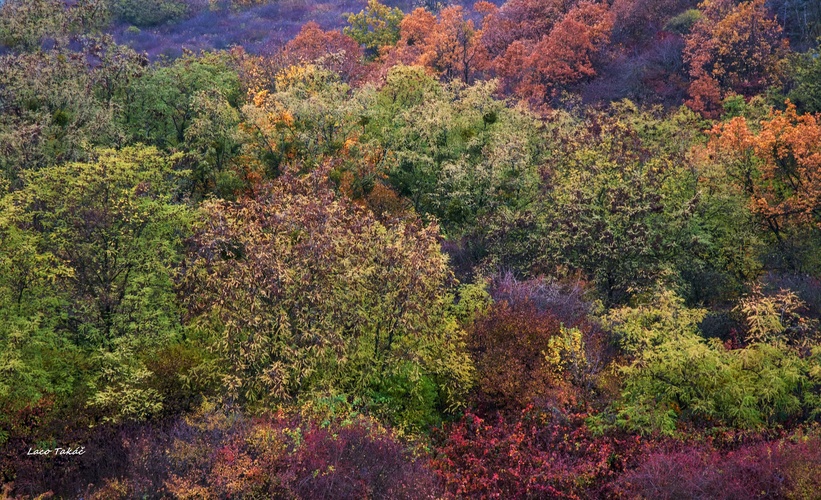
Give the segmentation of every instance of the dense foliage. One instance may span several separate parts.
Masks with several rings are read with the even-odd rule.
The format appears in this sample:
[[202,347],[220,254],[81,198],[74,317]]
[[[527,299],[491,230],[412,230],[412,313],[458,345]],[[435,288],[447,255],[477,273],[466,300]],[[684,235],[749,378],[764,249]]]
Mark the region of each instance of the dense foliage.
[[[821,484],[821,106],[821,9],[811,0],[509,0],[505,2],[308,2],[241,0],[8,0],[0,3],[0,489],[2,498],[792,498],[816,498]],[[79,455],[34,454],[57,448],[85,448]]]

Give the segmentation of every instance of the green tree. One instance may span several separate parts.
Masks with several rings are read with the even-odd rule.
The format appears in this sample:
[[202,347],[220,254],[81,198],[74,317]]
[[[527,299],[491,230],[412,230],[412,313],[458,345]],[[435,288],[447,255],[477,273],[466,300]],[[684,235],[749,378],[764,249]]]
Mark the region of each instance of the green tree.
[[418,213],[436,215],[449,237],[458,237],[472,229],[479,218],[503,207],[517,208],[528,205],[533,199],[538,182],[537,165],[543,154],[533,117],[525,112],[507,107],[494,97],[496,82],[483,82],[468,86],[460,82],[440,84],[420,67],[397,66],[389,72],[386,84],[372,97],[365,116],[363,142],[373,142],[393,153],[392,163],[387,166],[388,180],[396,190],[410,199]]
[[52,289],[54,282],[69,275],[71,270],[52,255],[39,253],[37,236],[16,225],[12,217],[11,196],[5,196],[0,201],[0,368],[0,409],[0,444],[8,437],[11,416],[17,411],[29,405],[35,405],[46,396],[51,395],[63,398],[71,394],[82,375],[77,367],[81,365],[78,348],[69,340],[57,334],[56,327],[60,318],[59,312],[66,303]]
[[[197,104],[214,104],[214,98],[219,101],[218,107],[227,104],[239,108],[240,92],[239,77],[230,64],[229,56],[224,53],[205,53],[196,55],[190,53],[168,64],[155,66],[143,77],[134,81],[119,103],[123,108],[122,119],[131,140],[170,149],[184,149],[186,145],[186,131],[199,113],[209,113],[204,109],[196,109]],[[204,90],[210,92],[211,100],[202,100]]]
[[184,0],[107,0],[110,5],[110,11],[117,20],[141,27],[153,26],[181,19],[189,13],[189,3]]
[[31,51],[38,49],[46,37],[64,41],[69,36],[99,32],[108,26],[110,20],[106,0],[80,0],[69,3],[59,0],[6,0],[0,7],[0,44],[15,48]]
[[58,45],[54,50],[0,56],[0,98],[4,112],[0,114],[0,169],[16,189],[21,171],[37,169],[61,162],[86,160],[94,147],[120,145],[124,138],[118,123],[119,100],[127,87],[141,72],[145,60],[130,49],[116,45],[110,36],[83,37],[81,48],[76,51]]
[[371,58],[376,57],[382,47],[396,44],[400,37],[400,25],[404,15],[401,9],[395,7],[391,8],[381,3],[377,0],[368,0],[367,7],[357,14],[348,14],[347,19],[349,26],[344,28],[343,33],[349,36],[364,46]]
[[[114,417],[139,417],[159,409],[158,393],[141,386],[148,376],[142,362],[177,337],[181,327],[172,277],[175,264],[180,261],[182,241],[188,228],[189,210],[172,200],[180,175],[172,170],[173,160],[162,156],[153,148],[128,148],[120,151],[97,150],[93,162],[76,162],[25,173],[22,188],[5,196],[2,201],[0,240],[4,268],[2,286],[3,313],[16,316],[3,341],[11,345],[27,334],[34,339],[26,343],[26,350],[3,349],[6,356],[17,355],[21,361],[16,366],[35,366],[46,352],[62,351],[50,365],[51,377],[58,377],[61,363],[75,349],[81,349],[91,359],[84,365],[93,388],[92,400]],[[23,378],[25,370],[16,374]]]
[[821,113],[821,49],[817,48],[801,54],[794,54],[791,59],[791,70],[790,75],[795,85],[788,95],[790,99],[802,113]]
[[212,191],[224,197],[230,197],[237,184],[237,180],[227,168],[233,158],[239,151],[242,139],[239,129],[240,113],[228,100],[224,94],[218,89],[200,91],[193,96],[191,104],[194,110],[191,123],[185,131],[185,147],[196,159],[192,171],[193,190],[195,195],[201,196]]
[[693,213],[698,199],[696,176],[686,167],[685,156],[687,144],[696,138],[676,135],[690,123],[676,124],[638,110],[631,102],[613,104],[609,113],[592,113],[581,122],[561,124],[555,129],[559,146],[546,173],[547,193],[540,203],[540,215],[544,224],[543,269],[564,269],[571,272],[581,272],[594,283],[609,304],[624,302],[633,294],[654,284],[660,277],[676,270],[685,243],[689,245],[694,231]]
[[310,64],[287,67],[276,78],[276,92],[263,91],[256,93],[252,101],[242,108],[243,128],[247,133],[246,148],[261,164],[268,177],[277,177],[289,162],[306,170],[315,169],[329,158],[342,156],[341,152],[358,127],[359,116],[363,113],[363,99],[356,98],[348,84],[341,81],[339,75],[328,70]]

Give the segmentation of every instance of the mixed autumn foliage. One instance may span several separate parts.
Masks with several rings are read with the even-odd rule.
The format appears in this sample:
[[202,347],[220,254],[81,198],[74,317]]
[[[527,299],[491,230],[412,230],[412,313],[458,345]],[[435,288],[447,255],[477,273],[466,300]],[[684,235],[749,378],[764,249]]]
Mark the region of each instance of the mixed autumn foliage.
[[[812,0],[511,0],[504,2],[309,2],[249,0],[7,0],[0,5],[0,493],[3,498],[816,498],[821,487],[821,187],[821,8]],[[38,456],[28,450],[85,447],[82,456]]]

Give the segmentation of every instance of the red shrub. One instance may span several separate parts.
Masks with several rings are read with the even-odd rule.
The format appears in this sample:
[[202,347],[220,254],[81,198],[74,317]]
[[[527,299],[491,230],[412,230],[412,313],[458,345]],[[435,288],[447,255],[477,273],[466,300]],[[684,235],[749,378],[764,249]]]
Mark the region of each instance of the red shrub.
[[446,493],[449,497],[486,498],[589,498],[607,494],[608,483],[622,470],[635,454],[641,444],[638,437],[622,440],[611,437],[594,437],[584,424],[585,414],[569,414],[538,412],[527,408],[518,420],[506,421],[500,418],[494,423],[490,423],[470,413],[443,432],[433,465],[444,480]]
[[561,91],[595,75],[594,61],[609,42],[614,19],[606,3],[580,2],[570,2],[558,0],[537,1],[531,0],[511,0],[498,9],[484,3],[479,5],[483,18],[481,34],[481,59],[485,61],[482,65],[489,73],[499,77],[502,91],[516,93],[520,98],[531,101],[535,105],[541,105],[556,98]]
[[[118,437],[122,428],[109,425],[90,425],[101,417],[85,407],[82,400],[64,401],[62,405],[56,404],[53,397],[45,397],[35,404],[18,410],[0,407],[0,431],[8,432],[7,439],[0,443],[0,498],[31,498],[49,492],[59,498],[74,498],[91,483],[99,484],[106,478],[123,474],[126,465],[127,453]],[[41,456],[28,454],[29,449],[51,449],[57,447],[75,449],[79,447],[85,447],[83,455]]]
[[623,493],[631,497],[662,499],[684,498],[703,499],[773,498],[813,498],[821,489],[821,450],[818,438],[794,443],[787,441],[758,443],[745,445],[734,451],[724,452],[704,446],[686,446],[675,450],[655,452],[645,456],[640,466],[619,480]]
[[[469,331],[468,347],[475,363],[477,375],[476,393],[479,410],[487,411],[517,412],[530,404],[540,407],[575,404],[579,398],[590,395],[598,374],[608,359],[606,339],[602,330],[586,319],[590,307],[582,298],[582,288],[578,285],[562,285],[535,279],[521,282],[509,275],[499,278],[492,286],[491,292],[496,302],[487,315],[475,323]],[[561,348],[573,329],[577,329],[582,341],[577,350]],[[561,364],[555,364],[555,355],[561,355]]]
[[703,15],[685,38],[684,57],[690,67],[691,84],[689,91],[691,98],[686,104],[706,117],[717,118],[721,111],[721,99],[735,93],[749,97],[762,92],[772,85],[778,85],[782,78],[783,65],[781,61],[787,53],[788,43],[782,37],[782,27],[769,11],[764,0],[737,2],[730,0],[706,0],[699,5]]
[[415,499],[434,498],[437,489],[434,476],[428,472],[420,462],[408,460],[401,444],[384,432],[375,432],[366,425],[356,425],[339,429],[314,428],[306,434],[294,464],[290,467],[289,474],[296,478],[294,489],[300,498],[370,498]]
[[548,363],[545,354],[550,348],[550,340],[561,334],[561,324],[555,316],[546,312],[539,313],[530,302],[512,306],[506,302],[495,303],[487,316],[477,322],[470,331],[468,346],[476,365],[478,398],[480,405],[502,410],[517,411],[534,401],[547,399],[559,403],[567,403],[572,396],[566,389],[565,383]]

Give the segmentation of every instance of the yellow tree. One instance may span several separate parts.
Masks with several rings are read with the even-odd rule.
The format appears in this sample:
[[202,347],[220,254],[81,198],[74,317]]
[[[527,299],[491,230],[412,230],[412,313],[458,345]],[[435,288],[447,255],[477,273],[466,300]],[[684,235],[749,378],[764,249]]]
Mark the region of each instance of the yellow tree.
[[214,333],[215,348],[224,359],[223,381],[229,399],[254,406],[303,398],[317,392],[344,393],[377,404],[395,422],[401,425],[427,424],[434,410],[457,406],[469,384],[472,368],[464,347],[463,332],[449,313],[451,272],[440,249],[439,227],[414,221],[378,222],[371,213],[334,194],[327,164],[304,177],[288,171],[259,192],[255,199],[241,199],[235,203],[219,201],[204,204],[202,222],[196,234],[183,287],[190,314],[204,327]]

